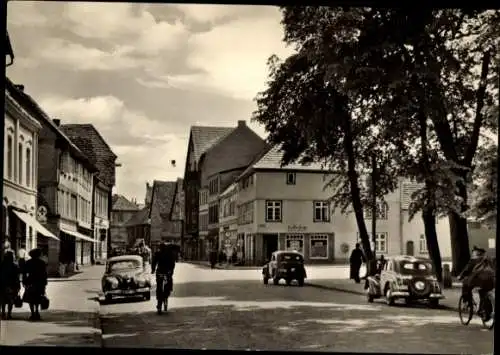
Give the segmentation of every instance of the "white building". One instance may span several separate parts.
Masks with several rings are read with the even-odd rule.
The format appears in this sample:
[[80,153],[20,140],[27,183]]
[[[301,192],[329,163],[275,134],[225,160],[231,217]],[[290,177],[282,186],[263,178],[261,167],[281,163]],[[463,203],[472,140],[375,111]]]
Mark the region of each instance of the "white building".
[[243,240],[238,239],[238,218],[236,206],[238,194],[238,185],[234,182],[220,195],[219,227],[218,250],[223,250],[227,255],[231,256],[236,251],[239,260],[241,260],[243,256]]
[[15,86],[10,80],[6,78],[6,93],[4,143],[4,170],[2,212],[3,218],[2,224],[3,228],[2,239],[6,237],[11,243],[12,248],[16,250],[23,248],[28,251],[38,246],[38,238],[57,238],[42,225],[37,219],[38,206],[37,201],[38,159],[38,135],[41,128],[40,124],[29,112],[26,108],[27,102],[23,100],[22,87]]
[[[267,260],[273,251],[286,249],[297,250],[303,253],[307,262],[318,263],[345,262],[358,238],[358,229],[353,212],[346,215],[332,210],[328,200],[333,191],[324,188],[331,175],[318,165],[305,166],[298,164],[292,164],[284,167],[280,166],[282,153],[277,146],[265,153],[238,178],[238,234],[244,235],[245,262],[261,264]],[[377,254],[391,255],[407,253],[417,255],[427,255],[423,223],[418,215],[408,223],[408,201],[414,184],[401,181],[400,188],[386,197],[377,222],[377,236],[375,246]],[[438,220],[437,228],[442,256],[445,260],[451,256],[449,227],[447,219]],[[371,219],[367,218],[366,225],[370,232]]]

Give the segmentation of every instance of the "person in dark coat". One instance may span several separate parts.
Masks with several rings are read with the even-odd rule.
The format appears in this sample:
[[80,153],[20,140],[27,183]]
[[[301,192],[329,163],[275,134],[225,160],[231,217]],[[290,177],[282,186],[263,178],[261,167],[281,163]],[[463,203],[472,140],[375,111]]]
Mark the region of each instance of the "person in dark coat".
[[23,283],[25,288],[24,299],[29,304],[31,313],[30,320],[41,320],[39,309],[40,305],[45,294],[48,279],[47,272],[47,265],[41,258],[41,249],[37,249],[30,250],[29,254],[31,258],[26,263],[23,272]]
[[[20,289],[20,270],[18,266],[15,262],[14,251],[6,251],[0,267],[0,295],[1,313],[2,319],[12,319],[12,311],[16,297],[18,297]],[[7,309],[7,315],[6,312],[6,307]]]
[[216,249],[212,249],[210,253],[210,265],[212,269],[214,269],[217,263],[217,259],[218,255],[217,256],[217,251]]
[[356,283],[360,283],[360,276],[359,274],[362,263],[365,262],[365,258],[363,253],[361,249],[360,248],[360,244],[356,243],[355,249],[352,252],[350,258],[350,279],[354,279]]

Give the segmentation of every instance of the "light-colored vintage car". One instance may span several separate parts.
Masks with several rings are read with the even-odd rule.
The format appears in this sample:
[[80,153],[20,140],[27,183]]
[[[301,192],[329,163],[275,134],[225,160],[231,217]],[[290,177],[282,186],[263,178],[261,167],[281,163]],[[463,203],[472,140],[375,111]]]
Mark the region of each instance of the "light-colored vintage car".
[[106,301],[110,302],[114,296],[125,296],[129,297],[141,296],[146,300],[150,300],[151,296],[151,284],[149,276],[144,268],[143,257],[136,255],[123,255],[107,259],[105,273],[102,278],[102,288]]
[[432,263],[429,259],[402,255],[388,258],[380,274],[380,275],[368,277],[367,282],[367,294],[368,302],[373,302],[374,299],[385,297],[387,305],[393,305],[397,299],[403,299],[408,303],[419,300],[425,300],[429,302],[431,306],[436,307],[439,305],[439,300],[444,298],[441,288],[433,271]]

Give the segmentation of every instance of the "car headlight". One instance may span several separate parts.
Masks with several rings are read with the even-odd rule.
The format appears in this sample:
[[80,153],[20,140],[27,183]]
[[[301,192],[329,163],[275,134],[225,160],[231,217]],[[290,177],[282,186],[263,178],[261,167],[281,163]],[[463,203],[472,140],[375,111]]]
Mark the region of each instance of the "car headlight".
[[111,287],[110,288],[114,289],[118,288],[118,280],[114,277],[108,277],[106,280],[107,284]]

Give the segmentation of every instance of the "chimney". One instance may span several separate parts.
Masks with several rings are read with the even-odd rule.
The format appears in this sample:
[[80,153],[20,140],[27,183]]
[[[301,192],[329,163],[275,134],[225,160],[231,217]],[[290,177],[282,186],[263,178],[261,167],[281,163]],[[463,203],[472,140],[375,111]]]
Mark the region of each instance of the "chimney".
[[61,120],[59,119],[53,119],[53,123],[57,126],[59,127],[61,122]]
[[15,87],[20,91],[24,92],[24,87],[25,89],[24,85],[20,84],[16,84]]
[[245,127],[246,125],[246,121],[244,120],[238,120],[238,127]]
[[148,190],[150,187],[149,182],[146,182],[146,186]]

